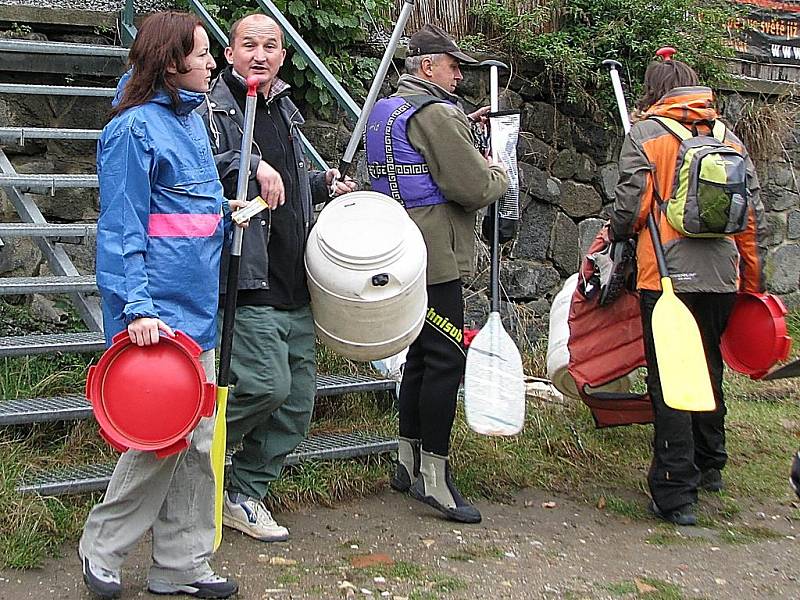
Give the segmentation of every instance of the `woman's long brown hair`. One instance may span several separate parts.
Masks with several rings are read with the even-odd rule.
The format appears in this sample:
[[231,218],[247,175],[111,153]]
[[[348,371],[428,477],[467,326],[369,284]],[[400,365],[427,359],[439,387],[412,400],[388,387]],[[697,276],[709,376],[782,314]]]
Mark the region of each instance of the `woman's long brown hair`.
[[643,95],[637,103],[637,108],[644,111],[654,104],[669,91],[676,87],[695,86],[699,84],[699,79],[694,70],[685,63],[674,60],[657,61],[651,62],[645,73]]
[[197,18],[187,13],[170,11],[153,14],[144,21],[129,52],[129,65],[132,69],[132,74],[124,89],[120,102],[112,109],[111,115],[116,116],[129,108],[144,104],[160,89],[166,91],[172,102],[173,109],[179,105],[178,89],[167,72],[167,68],[173,66],[181,74],[188,72],[186,65],[186,58],[193,50],[195,28],[203,25]]

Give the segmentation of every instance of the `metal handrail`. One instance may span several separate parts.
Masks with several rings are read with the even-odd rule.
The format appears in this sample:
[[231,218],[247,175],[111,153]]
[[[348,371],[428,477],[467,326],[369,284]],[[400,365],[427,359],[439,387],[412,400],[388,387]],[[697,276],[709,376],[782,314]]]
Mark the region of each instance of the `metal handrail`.
[[[205,8],[199,0],[187,0],[190,6],[213,36],[223,47],[229,46],[229,38],[222,30],[212,16]],[[308,156],[317,167],[326,171],[330,168],[328,165],[302,131],[298,131],[301,142]],[[329,77],[335,81],[332,74],[326,69]],[[299,39],[299,34],[292,28],[292,30]],[[314,53],[306,46],[309,52]],[[319,58],[314,57],[319,63]],[[349,95],[347,97],[353,102]],[[289,35],[287,30],[287,38]]]
[[348,114],[352,119],[357,120],[361,112],[361,108],[345,90],[311,48],[305,42],[297,31],[288,21],[271,0],[257,0],[258,5],[272,18],[280,25],[288,41],[309,65],[314,72],[322,79],[328,89],[337,100],[339,104]]
[[119,13],[118,20],[119,33],[121,41],[125,46],[130,47],[135,39],[137,32],[134,22],[135,11],[133,0],[126,0],[124,7]]

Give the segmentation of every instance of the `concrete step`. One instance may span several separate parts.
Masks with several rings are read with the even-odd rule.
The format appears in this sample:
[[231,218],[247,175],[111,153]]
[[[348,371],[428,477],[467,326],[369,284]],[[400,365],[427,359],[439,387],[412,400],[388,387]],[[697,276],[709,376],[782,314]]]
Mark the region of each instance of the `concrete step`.
[[93,292],[97,290],[96,281],[93,275],[73,277],[67,276],[15,277],[0,277],[0,295],[20,295],[37,293],[44,294],[49,294],[73,292]]
[[[340,460],[397,451],[397,440],[379,435],[358,432],[352,433],[313,433],[299,445],[297,449],[286,458],[286,464],[291,465],[310,460]],[[21,493],[37,493],[44,496],[50,496],[85,493],[104,490],[107,486],[114,468],[113,463],[76,466],[50,471],[29,472],[15,489]]]
[[[56,397],[24,398],[0,401],[0,426],[28,424],[39,422],[77,420],[86,419],[92,417],[92,407],[83,395],[70,394]],[[317,375],[317,397],[340,395],[359,392],[374,392],[393,391],[396,383],[392,380],[360,375]]]
[[83,333],[34,335],[0,337],[0,357],[33,355],[57,352],[69,352],[80,353],[102,351],[105,347],[105,342],[103,334],[98,332],[85,332]]
[[126,68],[128,52],[127,48],[108,45],[95,45],[91,44],[13,39],[0,39],[0,71],[23,73],[41,73],[66,75],[71,77],[87,76],[115,77],[122,74]]

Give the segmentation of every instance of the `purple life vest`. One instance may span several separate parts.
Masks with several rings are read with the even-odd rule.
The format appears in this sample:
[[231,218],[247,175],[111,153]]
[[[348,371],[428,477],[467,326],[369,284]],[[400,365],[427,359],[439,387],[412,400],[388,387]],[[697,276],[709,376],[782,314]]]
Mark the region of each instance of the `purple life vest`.
[[393,97],[379,100],[374,106],[367,123],[365,133],[365,144],[367,159],[367,167],[373,190],[388,195],[402,204],[407,209],[429,206],[448,202],[431,176],[424,158],[409,142],[407,132],[408,123],[416,112],[429,104],[445,101],[433,96],[420,95],[405,97]]

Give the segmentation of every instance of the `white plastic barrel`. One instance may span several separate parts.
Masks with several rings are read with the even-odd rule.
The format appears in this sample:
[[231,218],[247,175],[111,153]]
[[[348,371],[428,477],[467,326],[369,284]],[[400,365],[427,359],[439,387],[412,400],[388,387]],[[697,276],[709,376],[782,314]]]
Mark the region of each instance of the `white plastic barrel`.
[[349,358],[361,361],[377,360],[396,354],[411,344],[422,329],[427,308],[426,281],[426,247],[420,231],[400,204],[388,196],[373,191],[359,191],[344,195],[330,202],[323,210],[310,234],[305,255],[305,264],[317,335],[328,347]]
[[[579,274],[575,273],[566,280],[562,288],[555,297],[551,305],[547,354],[547,376],[559,392],[567,396],[578,399],[580,398],[575,380],[568,371],[570,356],[568,345],[570,332],[568,321],[572,298],[577,285]],[[619,393],[629,391],[634,379],[633,373],[596,388],[589,387],[587,391],[594,392],[598,391]]]

